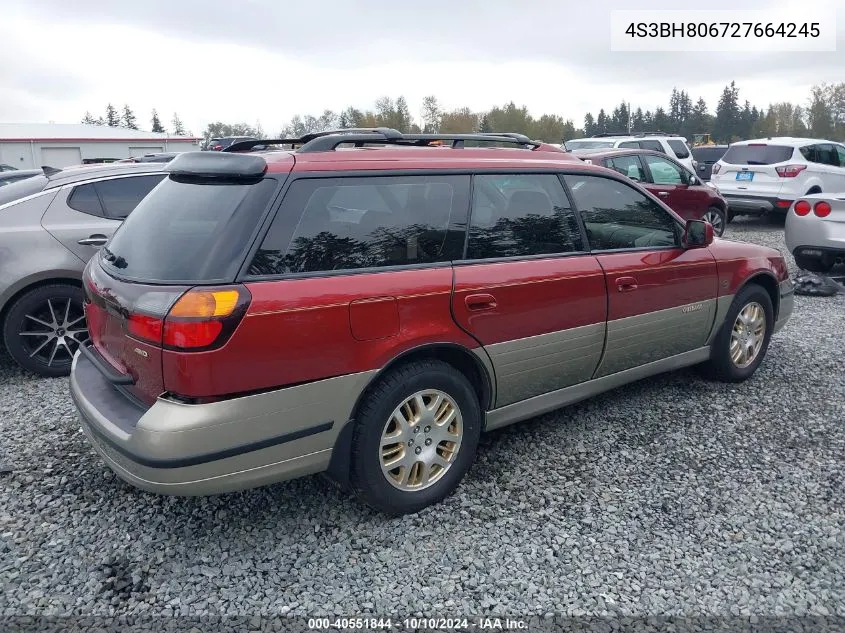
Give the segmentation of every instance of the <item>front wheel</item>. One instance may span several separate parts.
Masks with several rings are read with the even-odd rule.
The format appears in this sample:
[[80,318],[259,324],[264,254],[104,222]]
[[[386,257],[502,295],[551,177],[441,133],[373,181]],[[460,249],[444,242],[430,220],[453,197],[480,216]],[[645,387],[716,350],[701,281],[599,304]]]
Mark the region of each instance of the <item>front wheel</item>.
[[354,422],[351,461],[351,484],[358,497],[373,508],[394,516],[413,513],[440,501],[455,490],[473,462],[481,431],[481,409],[474,389],[465,376],[449,364],[434,360],[415,361],[398,368],[382,378],[366,397]]
[[727,219],[725,212],[716,206],[711,206],[702,218],[713,226],[715,236],[722,237],[726,229]]
[[726,382],[742,382],[751,377],[760,365],[767,351],[774,323],[774,312],[771,297],[760,285],[752,284],[742,289],[736,296],[717,335],[713,341],[710,360],[704,365],[705,372],[716,379]]

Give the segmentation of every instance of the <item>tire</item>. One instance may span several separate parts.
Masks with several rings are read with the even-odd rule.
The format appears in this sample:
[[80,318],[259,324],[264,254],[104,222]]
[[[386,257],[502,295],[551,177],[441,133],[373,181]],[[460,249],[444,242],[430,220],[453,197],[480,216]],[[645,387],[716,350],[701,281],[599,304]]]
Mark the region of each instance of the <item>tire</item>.
[[[770,296],[761,286],[752,283],[743,288],[734,299],[723,323],[712,344],[710,360],[701,367],[709,377],[720,381],[736,383],[745,381],[753,375],[764,358],[768,348],[774,323],[774,311]],[[749,362],[741,360],[737,363],[732,356],[732,342],[739,315],[745,311],[746,316],[753,315],[755,305],[762,310],[762,322],[764,330],[757,338],[762,337],[753,359]],[[739,331],[736,336],[741,340],[743,335]]]
[[834,262],[827,258],[816,258],[794,255],[795,262],[798,267],[809,272],[818,273],[828,273],[834,266]]
[[[473,462],[481,431],[482,420],[481,409],[474,389],[465,376],[449,364],[435,360],[420,360],[401,366],[384,376],[366,396],[355,419],[350,458],[350,487],[362,501],[378,511],[394,516],[414,513],[439,502],[455,490]],[[434,406],[438,394],[456,410],[451,420],[440,429],[438,424],[416,421],[421,410],[415,397],[421,393],[424,406]],[[387,445],[382,442],[383,435],[400,432],[402,440]],[[447,430],[456,431],[461,431],[458,443],[445,440]],[[400,410],[409,399],[413,399],[408,408]],[[410,416],[410,424],[398,424],[402,420],[407,421]],[[433,461],[439,458],[447,467]],[[447,404],[441,404],[445,413],[448,408]],[[434,481],[424,481],[430,475]],[[433,414],[436,421],[438,411]],[[391,470],[392,463],[398,464]]]
[[723,236],[725,231],[728,220],[725,212],[717,206],[710,206],[703,219],[709,222],[713,225],[715,235],[719,237]]
[[[17,299],[7,312],[3,325],[3,338],[8,354],[24,369],[45,377],[60,377],[69,375],[73,356],[80,342],[86,340],[88,335],[82,306],[84,298],[83,289],[67,284],[51,284],[32,289]],[[70,323],[70,330],[65,326]]]

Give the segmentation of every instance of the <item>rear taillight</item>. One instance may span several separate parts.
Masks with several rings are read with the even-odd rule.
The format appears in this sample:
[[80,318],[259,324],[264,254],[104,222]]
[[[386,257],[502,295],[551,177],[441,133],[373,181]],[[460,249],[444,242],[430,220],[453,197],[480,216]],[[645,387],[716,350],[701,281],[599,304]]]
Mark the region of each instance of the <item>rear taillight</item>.
[[807,166],[800,164],[794,164],[790,165],[775,167],[777,175],[783,178],[790,178],[795,177],[805,170]]
[[809,214],[811,210],[811,206],[806,200],[801,200],[794,204],[794,211],[796,215],[801,216],[805,216]]
[[136,338],[160,345],[167,349],[179,351],[204,351],[222,346],[232,334],[242,318],[251,300],[248,290],[243,285],[223,288],[195,288],[185,293],[172,305],[165,318],[144,314],[133,314],[129,316],[127,328],[130,335]]
[[831,212],[831,208],[830,204],[824,201],[820,201],[815,204],[813,210],[814,214],[818,217],[824,218],[828,216]]
[[713,172],[714,174],[718,174],[721,170],[722,172],[722,166],[718,163],[713,163]]

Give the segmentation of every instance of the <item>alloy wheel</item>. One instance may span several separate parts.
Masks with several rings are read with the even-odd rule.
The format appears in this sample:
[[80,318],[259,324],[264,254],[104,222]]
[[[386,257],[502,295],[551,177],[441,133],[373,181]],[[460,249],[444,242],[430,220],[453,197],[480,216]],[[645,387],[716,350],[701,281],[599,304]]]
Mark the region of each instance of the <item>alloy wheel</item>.
[[83,308],[80,303],[69,298],[47,299],[25,315],[19,333],[23,346],[29,357],[48,367],[69,364],[81,343],[89,337]]
[[707,211],[703,217],[703,219],[712,225],[715,233],[719,236],[723,234],[725,227],[724,221],[722,215],[718,212],[712,209]]
[[750,302],[738,314],[732,329],[730,343],[730,354],[732,362],[739,368],[746,368],[755,361],[764,343],[766,331],[766,315],[762,306],[756,302]]

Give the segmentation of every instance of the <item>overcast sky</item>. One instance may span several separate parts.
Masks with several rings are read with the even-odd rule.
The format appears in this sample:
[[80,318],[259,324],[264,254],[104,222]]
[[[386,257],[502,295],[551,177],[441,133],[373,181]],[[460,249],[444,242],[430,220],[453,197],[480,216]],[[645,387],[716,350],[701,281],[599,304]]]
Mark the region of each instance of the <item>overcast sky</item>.
[[[585,112],[614,107],[624,98],[645,110],[666,104],[673,85],[705,99],[713,110],[722,87],[735,79],[742,98],[758,105],[785,100],[804,103],[812,84],[845,80],[845,8],[838,11],[837,53],[639,53],[610,51],[610,10],[679,8],[679,0],[519,0],[428,0],[420,3],[397,0],[168,0],[3,0],[0,26],[3,60],[0,64],[0,122],[78,122],[87,109],[99,117],[107,103],[130,105],[148,130],[150,109],[157,108],[166,127],[176,111],[190,130],[199,134],[210,121],[261,123],[267,133],[277,132],[294,114],[317,114],[324,109],[370,108],[377,97],[405,95],[416,117],[423,96],[434,93],[446,108],[468,106],[478,111],[513,100],[528,107],[532,114],[556,113],[582,125]],[[774,5],[811,6],[815,0],[743,0],[742,9],[771,9]],[[738,6],[735,0],[690,1],[688,8],[730,9]]]

